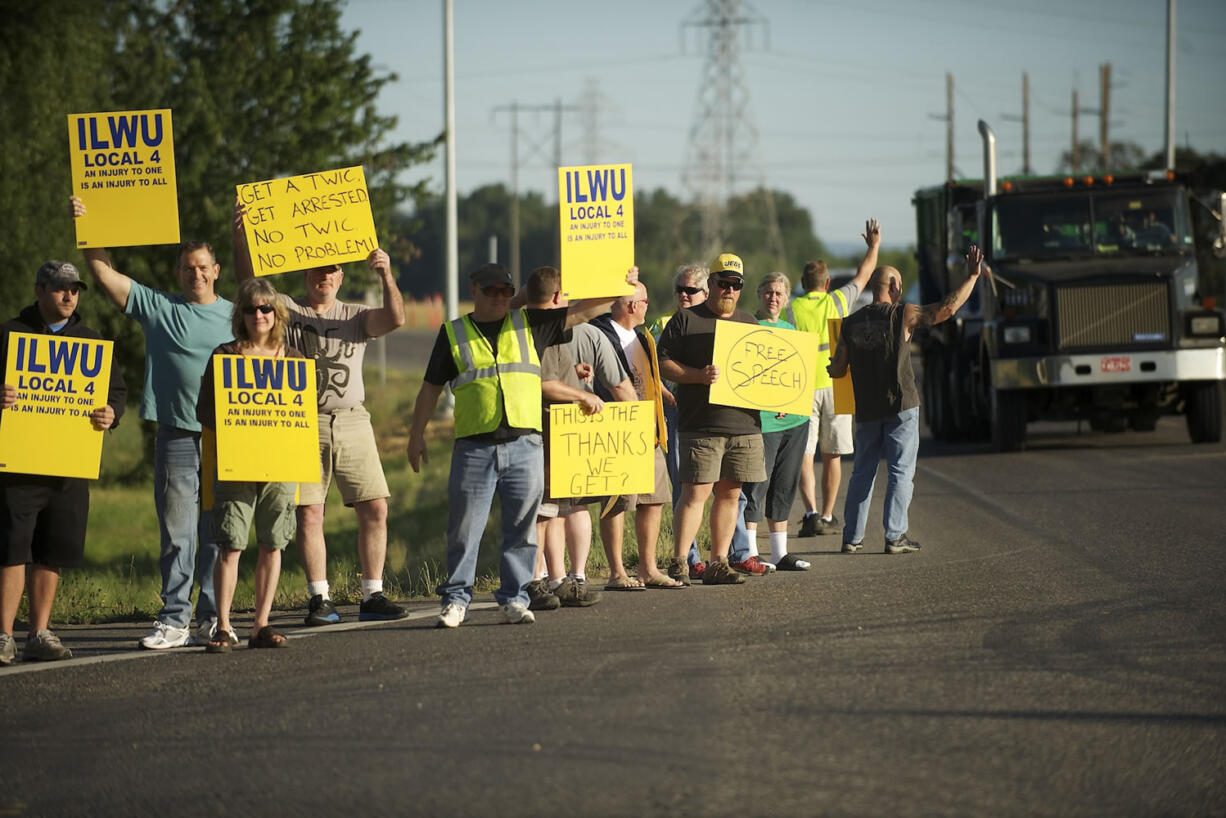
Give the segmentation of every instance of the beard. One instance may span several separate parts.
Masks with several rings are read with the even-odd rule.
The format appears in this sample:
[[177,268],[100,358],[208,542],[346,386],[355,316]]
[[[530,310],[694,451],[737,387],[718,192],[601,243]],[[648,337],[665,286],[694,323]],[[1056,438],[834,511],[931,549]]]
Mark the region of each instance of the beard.
[[736,298],[730,293],[722,293],[718,300],[719,312],[722,314],[730,313],[735,309],[736,303]]

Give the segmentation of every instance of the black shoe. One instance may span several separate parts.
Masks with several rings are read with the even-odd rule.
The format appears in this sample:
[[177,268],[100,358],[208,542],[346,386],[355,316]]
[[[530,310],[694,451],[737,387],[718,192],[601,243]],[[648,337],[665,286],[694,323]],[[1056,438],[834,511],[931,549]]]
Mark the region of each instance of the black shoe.
[[526,588],[530,601],[528,608],[533,611],[544,611],[555,610],[561,607],[561,602],[557,595],[549,591],[545,579],[531,581]]
[[921,549],[920,543],[911,541],[905,533],[894,540],[885,540],[885,553],[890,554],[898,554],[915,552]]
[[841,550],[842,553],[855,553],[863,548],[863,544],[859,543],[843,542]]
[[815,513],[807,515],[803,518],[798,537],[805,538],[819,535],[818,526],[821,516]]
[[308,607],[308,614],[305,619],[305,625],[310,626],[323,626],[341,623],[341,617],[330,599],[325,599],[320,595],[316,595],[311,598]]
[[587,607],[598,603],[601,597],[600,593],[587,589],[586,584],[573,577],[567,576],[553,592],[560,601],[561,605],[567,607]]
[[818,516],[816,527],[818,535],[823,535],[838,534],[842,532],[843,526],[841,522],[836,516],[832,515],[831,520],[826,520]]
[[387,599],[382,592],[376,592],[367,600],[361,603],[359,611],[359,621],[397,620],[406,618],[410,615],[406,609]]

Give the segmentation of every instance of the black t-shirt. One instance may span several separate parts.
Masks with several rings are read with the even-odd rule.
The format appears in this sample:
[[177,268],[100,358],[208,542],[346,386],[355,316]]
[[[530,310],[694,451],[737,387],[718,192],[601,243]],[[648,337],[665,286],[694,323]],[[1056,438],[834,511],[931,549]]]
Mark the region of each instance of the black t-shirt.
[[[568,332],[566,328],[567,308],[542,309],[525,308],[526,325],[530,328],[538,359],[543,356],[545,348],[565,342]],[[450,344],[445,325],[440,327],[427,367],[424,380],[436,386],[441,386],[453,380],[459,373],[450,348]],[[521,429],[508,426],[504,412],[497,429],[490,433],[471,436],[467,439],[507,440],[526,434],[535,433],[535,429]],[[504,319],[489,322],[472,321],[474,325],[489,342],[497,361],[498,338]]]
[[904,304],[897,305],[873,303],[862,308],[843,321],[839,344],[846,344],[856,405],[855,420],[863,422],[884,419],[920,405],[910,358],[910,345],[905,336]]
[[[748,312],[738,309],[727,319],[717,318],[707,305],[703,303],[691,308],[679,310],[668,323],[660,337],[658,351],[660,360],[670,360],[689,367],[702,368],[712,363],[716,325],[719,320],[726,320],[757,325],[757,320]],[[725,406],[710,403],[710,387],[703,384],[679,384],[675,391],[679,416],[678,431],[709,435],[746,435],[760,432],[760,410]]]

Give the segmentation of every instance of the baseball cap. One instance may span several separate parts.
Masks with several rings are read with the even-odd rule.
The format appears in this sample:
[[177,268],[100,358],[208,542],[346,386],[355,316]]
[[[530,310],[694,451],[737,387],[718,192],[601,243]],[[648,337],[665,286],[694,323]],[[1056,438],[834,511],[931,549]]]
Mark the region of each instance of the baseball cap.
[[75,266],[68,262],[56,260],[51,260],[46,262],[38,269],[36,277],[36,284],[50,286],[54,289],[62,289],[75,285],[82,289],[88,289],[87,285],[81,279],[79,272]]
[[744,281],[743,263],[740,257],[729,253],[725,253],[718,256],[711,268],[711,273],[722,278],[736,278]]
[[470,274],[470,282],[481,288],[502,285],[513,285],[511,274],[504,266],[494,263],[487,263]]

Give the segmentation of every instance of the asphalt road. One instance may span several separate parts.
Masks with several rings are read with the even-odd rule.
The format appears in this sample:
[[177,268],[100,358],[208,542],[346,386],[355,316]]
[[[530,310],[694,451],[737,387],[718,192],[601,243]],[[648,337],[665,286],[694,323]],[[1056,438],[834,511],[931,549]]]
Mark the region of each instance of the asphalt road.
[[810,555],[814,570],[750,580],[745,586],[610,594],[595,608],[542,613],[533,626],[503,626],[489,605],[458,631],[433,630],[434,604],[422,603],[410,621],[297,634],[289,649],[211,656],[193,648],[151,655],[130,649],[142,628],[125,624],[62,631],[81,659],[48,667],[23,665],[0,673],[0,815],[289,814],[493,815],[1226,815],[1226,597],[1223,593],[1226,450],[1188,445],[1182,423],[1172,418],[1151,435],[1075,435],[1069,427],[1032,430],[1033,450],[1012,456],[924,441],[910,531],[925,547],[919,554],[886,556],[875,520],[864,553],[840,555],[837,536],[794,541],[794,552]]

